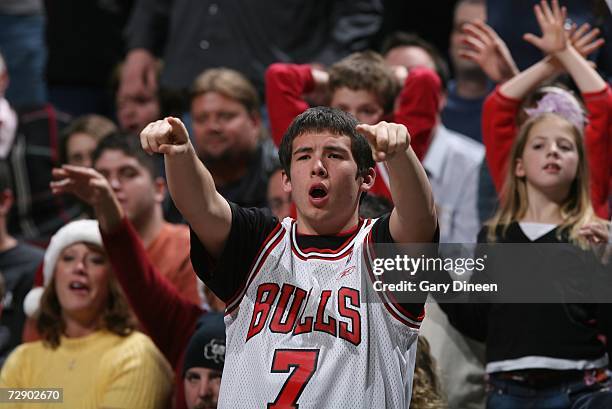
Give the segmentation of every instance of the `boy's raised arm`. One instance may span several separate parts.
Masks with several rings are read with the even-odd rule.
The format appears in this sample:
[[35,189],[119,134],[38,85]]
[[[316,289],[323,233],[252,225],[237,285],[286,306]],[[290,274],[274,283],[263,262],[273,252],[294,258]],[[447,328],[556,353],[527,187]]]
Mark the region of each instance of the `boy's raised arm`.
[[358,124],[357,130],[366,137],[372,146],[375,161],[386,161],[389,174],[390,186],[393,201],[395,205],[390,217],[389,226],[391,235],[397,243],[423,243],[431,241],[437,228],[437,219],[432,191],[426,173],[416,155],[410,146],[410,136],[405,125],[383,122],[373,125]]
[[232,216],[229,204],[216,190],[212,176],[197,156],[189,138],[187,130],[180,120],[171,116],[162,120],[150,123],[140,134],[140,138],[143,149],[149,153],[161,153],[165,155],[165,164],[167,181],[170,193],[178,209],[188,222],[206,249],[210,256],[216,258],[221,254],[230,231]]

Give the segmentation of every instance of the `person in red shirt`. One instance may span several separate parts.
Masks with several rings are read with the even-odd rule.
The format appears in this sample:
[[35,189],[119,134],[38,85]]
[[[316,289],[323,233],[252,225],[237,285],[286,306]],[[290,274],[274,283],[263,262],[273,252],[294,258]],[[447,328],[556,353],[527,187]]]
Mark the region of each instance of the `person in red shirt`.
[[[394,72],[379,54],[372,52],[357,52],[330,66],[329,73],[312,65],[302,65],[279,63],[271,64],[266,73],[266,98],[273,140],[278,146],[285,132],[294,118],[310,107],[304,96],[314,91],[326,90],[329,96],[327,105],[350,113],[361,123],[372,125],[382,120],[387,120],[405,125],[411,136],[411,145],[417,157],[422,161],[432,137],[432,130],[435,126],[441,97],[441,80],[434,70],[422,67],[413,68],[408,76],[408,70],[399,68]],[[390,199],[387,170],[380,163],[375,170],[381,177],[377,178],[371,193]]]
[[[212,338],[221,340],[223,324],[222,317],[205,312],[199,302],[193,301],[187,293],[179,291],[175,285],[161,273],[146,248],[144,240],[139,234],[129,217],[129,212],[120,202],[117,192],[113,188],[113,182],[94,169],[67,165],[53,171],[57,181],[52,184],[53,193],[67,192],[75,195],[92,207],[99,222],[103,243],[120,285],[142,327],[171,365],[175,373],[175,409],[194,409],[199,403],[205,408],[216,407],[219,379],[222,367],[219,357],[210,362],[197,353],[197,344],[193,346],[193,341],[202,335],[203,330],[209,338],[212,331],[220,335]],[[171,256],[174,249],[157,250],[161,256]]]
[[[548,93],[553,92],[560,96],[566,106],[584,110],[580,126],[584,128],[586,149],[589,162],[591,184],[590,189],[593,206],[598,216],[607,219],[611,174],[612,146],[609,139],[612,134],[612,89],[589,64],[584,58],[603,44],[602,39],[597,39],[598,29],[591,30],[585,25],[576,30],[575,27],[553,42],[549,31],[545,31],[551,24],[550,14],[542,12],[538,19],[541,23],[543,36],[539,38],[532,34],[525,34],[525,40],[542,50],[547,55],[544,59],[500,85],[489,95],[484,104],[482,121],[484,142],[486,146],[486,157],[496,189],[501,195],[511,146],[517,134],[518,128],[525,118],[522,109],[533,105]],[[505,46],[492,29],[482,22],[466,26],[467,42],[471,49],[465,56],[478,62],[490,76],[508,57],[506,52],[502,52]],[[558,87],[537,88],[561,72],[567,72],[580,90],[584,106],[570,92]]]

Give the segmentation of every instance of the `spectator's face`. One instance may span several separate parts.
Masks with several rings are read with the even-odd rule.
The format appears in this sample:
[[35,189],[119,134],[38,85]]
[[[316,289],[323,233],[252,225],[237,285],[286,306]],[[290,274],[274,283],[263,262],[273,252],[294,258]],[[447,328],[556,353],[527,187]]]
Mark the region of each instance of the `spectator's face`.
[[222,373],[220,371],[201,367],[193,367],[186,371],[184,379],[184,385],[185,397],[188,409],[216,409]]
[[160,106],[158,98],[153,92],[147,91],[143,91],[137,94],[129,94],[120,88],[117,95],[116,105],[117,107],[117,117],[121,130],[131,133],[138,136],[144,127],[150,123],[160,119]]
[[82,243],[77,243],[63,249],[58,258],[54,274],[55,290],[62,310],[62,314],[78,320],[88,322],[94,319],[104,310],[109,294],[109,280],[111,272],[110,264],[105,254],[96,247]]
[[96,139],[90,135],[85,133],[77,133],[70,135],[66,144],[66,162],[71,165],[90,167],[92,166],[92,154],[97,145]]
[[291,193],[291,196],[297,207],[297,215],[305,230],[315,231],[328,230],[336,232],[346,228],[352,227],[352,223],[356,222],[356,212],[359,196],[364,187],[363,178],[357,176],[357,165],[351,151],[351,139],[347,136],[339,136],[326,132],[316,133],[305,133],[295,138],[293,142],[290,166],[290,179],[283,173],[283,184],[285,192]]
[[192,99],[191,109],[192,123],[198,156],[206,163],[210,163],[233,160],[247,156],[255,150],[260,132],[260,120],[257,114],[249,113],[244,106],[238,101],[215,92],[207,92]]
[[273,173],[269,179],[268,185],[267,196],[268,205],[272,211],[273,214],[280,220],[290,216],[291,206],[291,195],[283,190],[282,177],[282,170],[279,169]]
[[399,46],[391,49],[385,56],[386,63],[390,66],[403,66],[409,70],[415,67],[426,67],[434,70],[436,69],[434,61],[430,55],[422,48],[415,46]]
[[532,187],[541,192],[550,193],[565,198],[572,183],[576,178],[578,170],[579,156],[571,125],[566,120],[554,115],[547,115],[546,117],[534,124],[529,133],[522,155],[517,161],[515,173],[518,178],[525,178],[527,185]]
[[455,71],[480,69],[478,65],[475,62],[459,57],[459,52],[464,49],[469,48],[464,44],[465,36],[462,32],[462,28],[464,24],[471,22],[477,19],[482,21],[486,21],[486,8],[484,4],[475,4],[463,3],[457,7],[453,22],[453,27],[450,40],[450,57]]
[[155,206],[163,201],[163,184],[159,181],[154,181],[148,169],[141,165],[136,158],[127,155],[119,150],[105,150],[94,164],[95,169],[105,176],[113,190],[128,219],[133,223],[137,225],[145,224],[149,218],[153,217]]
[[361,123],[373,125],[381,121],[384,114],[384,110],[380,101],[373,92],[365,90],[353,90],[346,87],[340,87],[334,91],[331,101],[330,106],[349,113]]

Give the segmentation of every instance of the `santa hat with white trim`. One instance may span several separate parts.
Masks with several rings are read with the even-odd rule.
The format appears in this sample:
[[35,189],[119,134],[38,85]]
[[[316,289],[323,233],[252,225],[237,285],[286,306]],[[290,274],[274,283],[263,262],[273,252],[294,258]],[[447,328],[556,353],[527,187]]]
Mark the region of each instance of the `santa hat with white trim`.
[[50,282],[59,256],[63,249],[72,245],[80,242],[92,244],[103,247],[103,244],[97,220],[77,220],[66,225],[57,231],[52,237],[44,255],[43,268],[43,273],[44,283],[42,287],[34,287],[26,296],[23,303],[24,311],[28,317],[32,317],[37,312],[44,289]]

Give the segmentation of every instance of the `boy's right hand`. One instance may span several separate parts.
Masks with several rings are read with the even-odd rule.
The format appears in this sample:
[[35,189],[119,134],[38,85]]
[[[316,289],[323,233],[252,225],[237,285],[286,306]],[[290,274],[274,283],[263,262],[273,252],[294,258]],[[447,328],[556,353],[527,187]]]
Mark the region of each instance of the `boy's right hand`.
[[168,155],[172,155],[186,153],[190,147],[190,142],[188,133],[184,125],[180,119],[172,117],[167,118],[153,122],[146,126],[140,134],[140,139],[142,147],[148,154],[156,153],[160,153]]
[[402,124],[390,123],[382,121],[375,125],[361,124],[357,125],[357,131],[367,139],[371,147],[374,160],[378,162],[387,161],[393,158],[397,152],[405,152],[410,144],[410,135],[406,127]]

